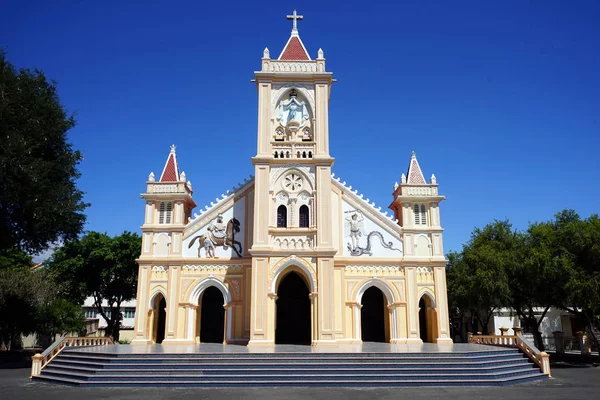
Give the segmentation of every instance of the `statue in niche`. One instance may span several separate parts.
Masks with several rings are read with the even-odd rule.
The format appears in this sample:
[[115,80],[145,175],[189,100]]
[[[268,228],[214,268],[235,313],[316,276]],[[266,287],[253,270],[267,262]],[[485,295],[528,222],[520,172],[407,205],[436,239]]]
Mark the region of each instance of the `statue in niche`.
[[300,102],[297,99],[297,94],[295,89],[291,89],[289,100],[281,101],[279,105],[279,109],[277,117],[277,121],[283,126],[284,126],[293,132],[306,125],[309,119],[308,108],[304,101]]
[[[378,231],[372,231],[366,234],[364,228],[364,217],[360,210],[354,210],[352,211],[347,211],[346,214],[352,214],[345,218],[345,226],[344,230],[346,234],[346,237],[350,237],[351,242],[347,243],[347,248],[351,256],[360,256],[364,254],[373,255],[371,248],[372,244],[371,241],[372,237],[377,237],[380,241],[382,246],[385,248],[401,252],[402,250],[393,247],[393,242],[385,242],[383,234]],[[367,236],[367,243],[365,247],[360,246],[360,240],[363,236]]]
[[190,248],[194,245],[195,241],[199,239],[198,257],[201,258],[201,250],[204,249],[207,258],[217,258],[215,255],[215,247],[222,246],[224,250],[228,250],[230,245],[238,257],[242,257],[242,252],[243,250],[240,242],[235,240],[235,234],[240,232],[240,223],[235,217],[231,219],[225,224],[223,221],[223,216],[220,212],[217,216],[216,220],[208,225],[206,233],[194,237],[190,242],[188,248]]

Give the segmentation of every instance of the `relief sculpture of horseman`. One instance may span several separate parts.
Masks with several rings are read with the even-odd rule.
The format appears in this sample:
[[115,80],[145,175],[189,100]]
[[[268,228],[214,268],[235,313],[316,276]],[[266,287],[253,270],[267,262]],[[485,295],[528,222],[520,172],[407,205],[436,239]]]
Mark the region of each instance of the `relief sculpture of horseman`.
[[198,257],[201,257],[201,250],[204,249],[207,258],[217,258],[215,254],[215,247],[220,246],[225,250],[228,250],[230,245],[238,257],[242,257],[242,251],[241,243],[235,240],[235,234],[240,232],[240,223],[235,217],[231,219],[225,224],[223,220],[223,216],[220,212],[215,220],[208,225],[206,233],[197,236],[192,239],[188,247],[191,248],[197,239],[199,239]]

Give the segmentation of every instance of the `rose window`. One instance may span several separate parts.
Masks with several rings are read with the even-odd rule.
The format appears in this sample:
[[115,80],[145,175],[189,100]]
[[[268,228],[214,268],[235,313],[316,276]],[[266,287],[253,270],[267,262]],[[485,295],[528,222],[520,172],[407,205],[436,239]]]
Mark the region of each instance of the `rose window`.
[[302,177],[298,174],[293,172],[285,176],[283,183],[283,187],[288,190],[292,192],[293,192],[297,191],[301,189],[303,185],[303,181]]

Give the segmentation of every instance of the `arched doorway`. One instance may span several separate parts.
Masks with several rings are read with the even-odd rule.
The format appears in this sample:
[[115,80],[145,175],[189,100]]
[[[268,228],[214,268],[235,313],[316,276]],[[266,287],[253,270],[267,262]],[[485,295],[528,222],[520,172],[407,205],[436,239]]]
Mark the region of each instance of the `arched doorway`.
[[386,307],[384,294],[379,288],[372,286],[364,292],[361,301],[362,306],[361,311],[361,326],[362,342],[386,342]]
[[419,301],[419,325],[420,337],[423,342],[427,342],[431,343],[435,342],[437,330],[437,316],[432,299],[427,295],[423,295]]
[[302,277],[295,272],[290,272],[282,278],[277,290],[276,313],[276,321],[275,342],[278,344],[298,344],[307,345],[311,343],[311,303],[309,297],[309,290]]
[[161,344],[165,337],[166,313],[166,301],[163,295],[159,293],[155,297],[153,301],[152,312],[153,310],[153,319],[152,340],[154,343]]
[[205,343],[224,343],[224,330],[225,318],[224,299],[220,290],[213,286],[209,286],[202,292],[200,299],[200,342]]

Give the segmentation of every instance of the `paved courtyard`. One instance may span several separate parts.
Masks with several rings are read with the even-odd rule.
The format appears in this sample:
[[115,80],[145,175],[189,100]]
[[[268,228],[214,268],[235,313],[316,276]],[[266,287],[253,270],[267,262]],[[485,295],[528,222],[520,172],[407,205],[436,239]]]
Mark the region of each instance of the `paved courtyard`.
[[583,368],[555,368],[553,370],[554,378],[550,380],[507,387],[449,388],[404,388],[382,389],[298,388],[242,389],[222,389],[128,388],[85,388],[62,386],[30,382],[29,377],[30,370],[25,368],[15,369],[0,369],[0,398],[8,400],[31,399],[60,400],[66,399],[89,400],[99,399],[140,400],[167,399],[286,399],[325,399],[329,400],[360,399],[370,400],[377,399],[439,399],[458,398],[481,399],[570,399],[583,399],[587,400],[598,398],[600,391],[600,368],[589,367]]

